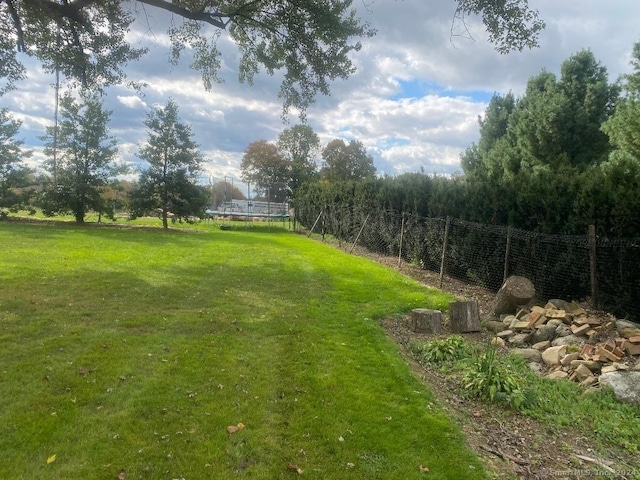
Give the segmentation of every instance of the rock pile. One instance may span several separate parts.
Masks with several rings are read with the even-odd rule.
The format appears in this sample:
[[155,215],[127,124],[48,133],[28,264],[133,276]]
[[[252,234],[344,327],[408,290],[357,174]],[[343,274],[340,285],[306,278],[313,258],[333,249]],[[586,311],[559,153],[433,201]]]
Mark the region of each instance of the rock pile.
[[485,320],[485,327],[496,334],[491,343],[510,347],[512,352],[523,356],[535,371],[552,379],[567,379],[577,382],[587,388],[600,384],[611,386],[620,400],[640,403],[640,326],[624,320],[619,320],[609,315],[597,316],[588,312],[575,302],[570,303],[562,300],[550,300],[544,307],[538,306],[520,309],[513,315],[502,315],[499,322],[497,318]]

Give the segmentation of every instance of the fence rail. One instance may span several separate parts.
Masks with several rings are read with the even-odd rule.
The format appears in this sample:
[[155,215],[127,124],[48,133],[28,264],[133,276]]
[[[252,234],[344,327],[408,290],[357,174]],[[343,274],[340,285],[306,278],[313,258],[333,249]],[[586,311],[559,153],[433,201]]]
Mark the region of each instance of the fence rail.
[[496,292],[509,274],[525,276],[533,282],[540,299],[561,298],[567,300],[587,300],[595,307],[634,321],[640,320],[640,239],[612,239],[596,237],[592,230],[581,236],[546,235],[507,227],[474,223],[458,219],[426,218],[411,213],[338,206],[297,206],[295,212],[295,229],[321,236],[335,238],[344,249],[350,252],[357,245],[373,253],[397,257],[399,262],[404,261],[447,276],[485,287]]

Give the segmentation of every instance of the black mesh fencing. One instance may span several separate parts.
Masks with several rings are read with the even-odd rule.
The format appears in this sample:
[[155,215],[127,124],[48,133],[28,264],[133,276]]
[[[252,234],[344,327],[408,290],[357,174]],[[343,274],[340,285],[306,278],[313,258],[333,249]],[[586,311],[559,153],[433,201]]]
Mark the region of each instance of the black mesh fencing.
[[391,257],[446,276],[485,287],[496,292],[509,275],[520,275],[528,278],[534,283],[539,299],[589,300],[593,306],[607,311],[622,318],[640,321],[640,239],[612,239],[584,236],[547,235],[493,225],[479,224],[456,219],[426,218],[413,214],[339,206],[296,206],[294,224],[297,230],[337,244],[350,253],[356,248],[365,248],[368,252]]

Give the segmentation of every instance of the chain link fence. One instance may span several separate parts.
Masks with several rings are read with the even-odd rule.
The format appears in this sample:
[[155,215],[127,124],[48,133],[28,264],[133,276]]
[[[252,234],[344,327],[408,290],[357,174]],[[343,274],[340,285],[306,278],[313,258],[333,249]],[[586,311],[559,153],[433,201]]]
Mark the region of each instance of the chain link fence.
[[351,253],[356,246],[376,254],[397,258],[399,263],[403,261],[446,276],[485,287],[496,293],[508,275],[518,275],[530,278],[540,299],[588,300],[593,307],[605,310],[622,318],[640,321],[640,239],[609,239],[587,235],[579,236],[548,235],[493,225],[478,224],[457,219],[425,218],[414,214],[340,206],[298,206],[295,210],[294,225],[296,230],[337,242],[340,247]]

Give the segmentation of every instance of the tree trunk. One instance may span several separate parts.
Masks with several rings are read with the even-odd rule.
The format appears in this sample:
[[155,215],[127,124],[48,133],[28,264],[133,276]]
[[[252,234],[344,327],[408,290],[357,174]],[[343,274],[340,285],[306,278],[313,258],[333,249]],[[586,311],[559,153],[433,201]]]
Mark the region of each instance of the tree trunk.
[[83,207],[79,205],[76,209],[74,213],[76,223],[79,224],[83,224],[85,215],[84,208],[82,208]]
[[496,315],[505,314],[515,314],[518,307],[527,305],[535,296],[535,287],[529,279],[519,276],[511,276],[505,282],[499,291],[497,292],[494,304],[494,312]]
[[477,300],[467,301],[453,302],[449,304],[450,328],[453,333],[459,333],[476,332],[481,330],[479,311]]
[[421,308],[412,309],[411,320],[411,330],[417,333],[430,333],[437,334],[442,333],[442,315],[440,311]]

